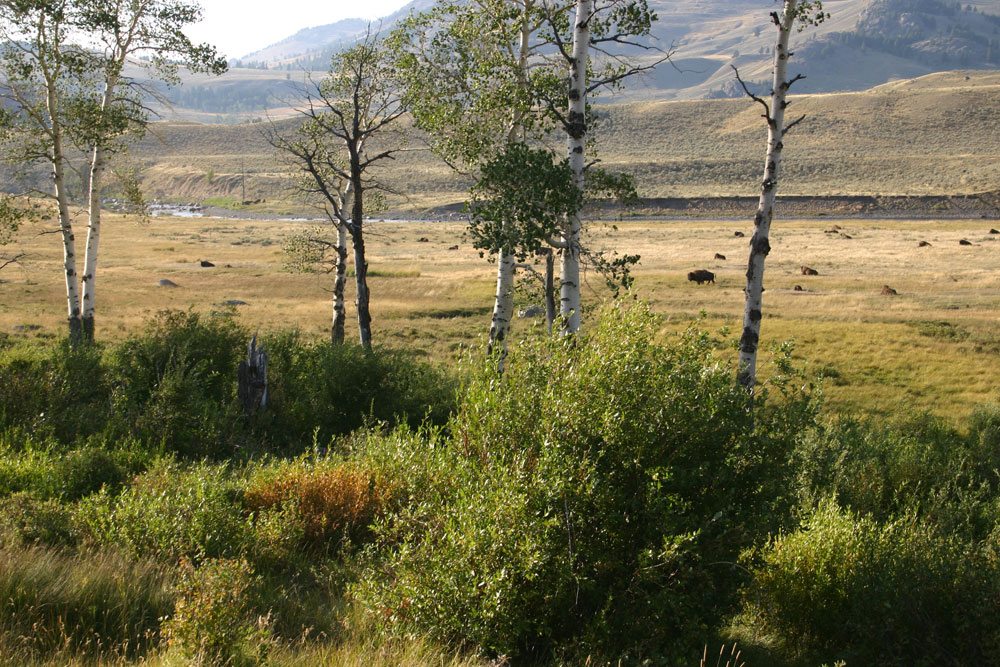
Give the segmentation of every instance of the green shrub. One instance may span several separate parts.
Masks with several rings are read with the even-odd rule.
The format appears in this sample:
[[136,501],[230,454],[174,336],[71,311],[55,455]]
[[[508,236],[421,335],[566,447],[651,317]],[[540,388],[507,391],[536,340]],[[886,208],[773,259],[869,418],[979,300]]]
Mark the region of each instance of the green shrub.
[[151,555],[172,563],[182,556],[194,559],[237,556],[244,553],[249,533],[249,521],[243,514],[240,488],[224,466],[201,464],[188,467],[165,461],[154,466],[120,494],[114,494],[104,490],[81,501],[76,517],[92,540],[102,545],[110,545],[138,556]]
[[96,345],[73,349],[64,341],[45,349],[32,347],[14,348],[0,354],[0,428],[20,427],[37,434],[51,434],[65,445],[100,431],[105,427],[110,414],[109,387],[102,361],[102,349]]
[[425,420],[438,424],[445,422],[454,409],[456,392],[453,380],[443,372],[397,351],[383,350],[368,352],[356,345],[333,345],[323,342],[304,342],[292,335],[272,337],[265,341],[269,355],[271,410],[259,425],[270,441],[285,451],[302,451],[314,442],[327,443],[333,436],[347,434],[371,420],[392,424],[405,423],[416,426]]
[[30,546],[34,545],[63,546],[76,544],[78,538],[70,508],[55,500],[50,499],[44,500],[27,493],[17,493],[0,500],[0,546]]
[[973,540],[981,540],[992,530],[997,520],[996,503],[1000,496],[1000,440],[991,439],[1000,420],[982,409],[974,416],[969,436],[965,436],[939,419],[927,415],[886,422],[878,422],[843,419],[809,433],[801,442],[796,454],[800,500],[807,511],[816,506],[819,499],[835,495],[844,507],[886,523],[902,515],[913,515],[933,524],[944,534],[957,534]]
[[1000,662],[1000,628],[996,621],[1000,608],[1000,564],[980,547],[940,534],[911,516],[882,524],[838,507],[835,502],[825,500],[799,530],[776,538],[764,552],[762,562],[755,568],[753,582],[747,594],[748,615],[759,632],[776,634],[790,651],[828,660],[841,658],[851,665],[986,665]]
[[78,448],[70,449],[51,438],[40,440],[15,428],[0,434],[0,499],[12,493],[27,492],[39,498],[56,498],[68,501],[77,500],[103,488],[116,492],[133,475],[144,469],[155,456],[155,452],[128,441],[115,445],[114,449],[107,448],[99,437],[83,440]]
[[223,665],[236,667],[262,664],[271,645],[270,620],[265,616],[256,615],[255,610],[259,602],[256,598],[259,579],[245,560],[209,559],[196,568],[189,562],[182,563],[180,577],[177,586],[177,600],[173,615],[165,627],[170,645],[178,649],[195,664],[212,666]]
[[128,478],[128,472],[118,461],[113,454],[102,449],[86,448],[71,451],[57,460],[54,470],[54,478],[61,497],[67,500],[75,500],[81,498],[104,488],[113,491],[121,487]]
[[120,344],[111,352],[109,373],[114,384],[113,402],[117,424],[122,431],[150,443],[162,442],[167,449],[188,457],[221,456],[230,454],[236,444],[240,417],[235,404],[236,372],[246,346],[248,334],[228,318],[203,318],[196,313],[172,311],[162,313],[148,325],[145,332]]
[[0,646],[16,647],[22,656],[8,656],[16,663],[26,664],[37,657],[70,651],[74,653],[139,656],[158,644],[160,619],[169,613],[173,606],[168,587],[168,574],[159,567],[144,561],[133,561],[107,552],[87,552],[72,554],[35,547],[29,548],[0,548]]
[[367,607],[384,616],[392,627],[429,634],[437,640],[480,646],[494,655],[597,655],[642,657],[698,648],[734,598],[741,571],[732,564],[740,550],[779,525],[785,516],[785,497],[776,491],[788,483],[788,462],[795,435],[809,424],[813,413],[801,399],[783,403],[777,411],[763,398],[751,417],[746,395],[735,383],[733,370],[714,361],[712,339],[693,332],[665,347],[655,342],[656,320],[640,307],[622,307],[605,314],[590,333],[571,340],[552,340],[513,347],[501,380],[490,363],[473,382],[444,442],[414,445],[415,450],[447,449],[449,474],[440,473],[441,454],[423,464],[417,454],[407,460],[414,470],[401,477],[450,480],[454,486],[417,492],[402,513],[381,525],[383,557],[355,591]]

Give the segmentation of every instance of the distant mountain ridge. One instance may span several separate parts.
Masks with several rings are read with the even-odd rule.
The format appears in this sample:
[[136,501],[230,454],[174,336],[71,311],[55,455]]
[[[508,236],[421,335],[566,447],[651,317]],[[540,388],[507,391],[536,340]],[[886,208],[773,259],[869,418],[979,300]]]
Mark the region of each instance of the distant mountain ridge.
[[[1000,0],[826,0],[823,4],[832,17],[821,25],[794,35],[792,70],[807,77],[796,85],[796,92],[861,91],[893,80],[912,78],[950,69],[1000,69]],[[768,89],[774,36],[767,15],[776,7],[771,0],[648,0],[660,19],[654,25],[654,37],[660,46],[676,50],[672,63],[663,63],[644,78],[632,83],[616,100],[658,100],[738,97],[742,94],[731,68],[736,65],[745,79],[762,91]],[[190,100],[197,100],[197,111],[202,114],[249,113],[282,106],[277,98],[288,99],[288,78],[303,70],[324,71],[332,53],[363,36],[370,22],[360,19],[349,19],[323,26],[306,28],[266,48],[244,56],[239,64],[251,63],[274,74],[248,76],[237,67],[232,74],[216,79],[196,78],[185,85],[199,88],[173,95],[181,117]],[[371,25],[385,32],[410,13],[428,10],[435,0],[416,0]],[[266,94],[268,79],[274,84],[274,103],[260,105]],[[246,78],[254,79],[253,85],[238,83]],[[239,97],[245,84],[246,100]]]

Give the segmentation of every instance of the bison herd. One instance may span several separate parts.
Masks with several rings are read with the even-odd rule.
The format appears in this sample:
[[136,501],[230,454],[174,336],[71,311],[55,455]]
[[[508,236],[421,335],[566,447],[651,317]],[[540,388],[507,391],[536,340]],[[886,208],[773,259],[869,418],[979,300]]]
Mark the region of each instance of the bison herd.
[[[715,274],[705,269],[696,269],[687,273],[687,280],[699,284],[715,284]],[[825,230],[825,234],[834,235],[844,239],[853,239],[850,235],[844,232],[840,226],[834,224],[832,228]],[[803,276],[818,276],[819,272],[815,269],[808,266],[802,265],[799,270]],[[884,284],[880,293],[885,296],[898,295],[897,290]],[[717,252],[713,255],[715,260],[724,261],[728,258],[724,255]],[[959,246],[970,246],[976,245],[966,239],[960,239]],[[921,240],[917,245],[921,247],[933,247],[929,241]],[[746,233],[739,231],[734,231],[734,238],[744,238]],[[988,233],[992,235],[1000,235],[1000,231],[992,227]],[[807,291],[800,285],[794,285],[794,291],[799,292]]]

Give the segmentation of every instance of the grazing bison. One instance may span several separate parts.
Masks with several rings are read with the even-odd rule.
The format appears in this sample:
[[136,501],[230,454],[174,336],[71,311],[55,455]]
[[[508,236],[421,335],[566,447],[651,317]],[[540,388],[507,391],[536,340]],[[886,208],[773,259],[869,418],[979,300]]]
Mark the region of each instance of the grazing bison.
[[973,243],[965,239],[961,239],[958,243],[962,246],[971,246],[974,244]]
[[215,267],[214,263],[211,262],[206,260],[200,260],[200,266],[204,268],[210,268]]
[[459,248],[459,246],[457,245],[453,245],[449,247],[448,250],[458,250]]
[[718,253],[715,253],[714,258],[716,260],[720,260],[724,261],[726,260],[726,256],[722,254]]
[[744,233],[740,231],[736,231],[735,233],[734,231],[734,237],[741,238],[745,237],[745,235]]
[[709,271],[702,269],[692,271],[687,274],[687,279],[700,285],[704,283],[715,283],[715,274]]
[[802,275],[811,276],[815,276],[820,275],[818,271],[812,268],[805,266],[801,266],[800,269]]
[[881,294],[884,296],[889,296],[898,294],[896,290],[887,285],[882,286]]
[[918,243],[918,247],[931,247],[930,243],[926,241],[921,241]]
[[793,289],[794,291],[801,292],[805,291],[803,287],[800,285],[795,285]]

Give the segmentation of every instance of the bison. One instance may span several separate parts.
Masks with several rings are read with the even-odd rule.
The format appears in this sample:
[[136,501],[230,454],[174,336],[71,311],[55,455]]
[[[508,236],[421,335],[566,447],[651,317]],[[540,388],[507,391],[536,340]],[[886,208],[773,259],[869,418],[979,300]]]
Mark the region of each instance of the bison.
[[704,283],[715,283],[715,274],[707,270],[701,269],[692,271],[687,274],[687,279],[700,285]]
[[964,246],[971,246],[974,244],[966,239],[962,239],[959,241],[959,245]]
[[820,275],[818,271],[812,268],[805,266],[801,266],[800,269],[802,275],[811,276],[815,276]]
[[726,256],[722,254],[718,253],[715,253],[714,258],[716,260],[720,260],[724,261],[726,260]]
[[736,231],[735,233],[734,231],[734,237],[741,238],[745,237],[745,235],[744,233],[740,231]]
[[994,229],[996,228],[991,228],[989,232],[989,234],[1000,234],[1000,230]]
[[931,247],[930,243],[926,241],[921,241],[918,243],[918,247]]
[[890,296],[898,294],[896,290],[887,285],[882,286],[881,294],[884,296]]
[[800,285],[795,285],[792,291],[801,292],[805,291],[803,287]]
[[204,268],[211,268],[215,267],[215,264],[209,261],[205,260],[200,260],[200,266]]
[[418,244],[419,243],[428,243],[429,241],[430,240],[426,237],[421,237],[417,239]]
[[452,250],[452,251],[460,249],[458,245],[453,245],[449,247],[448,250]]

